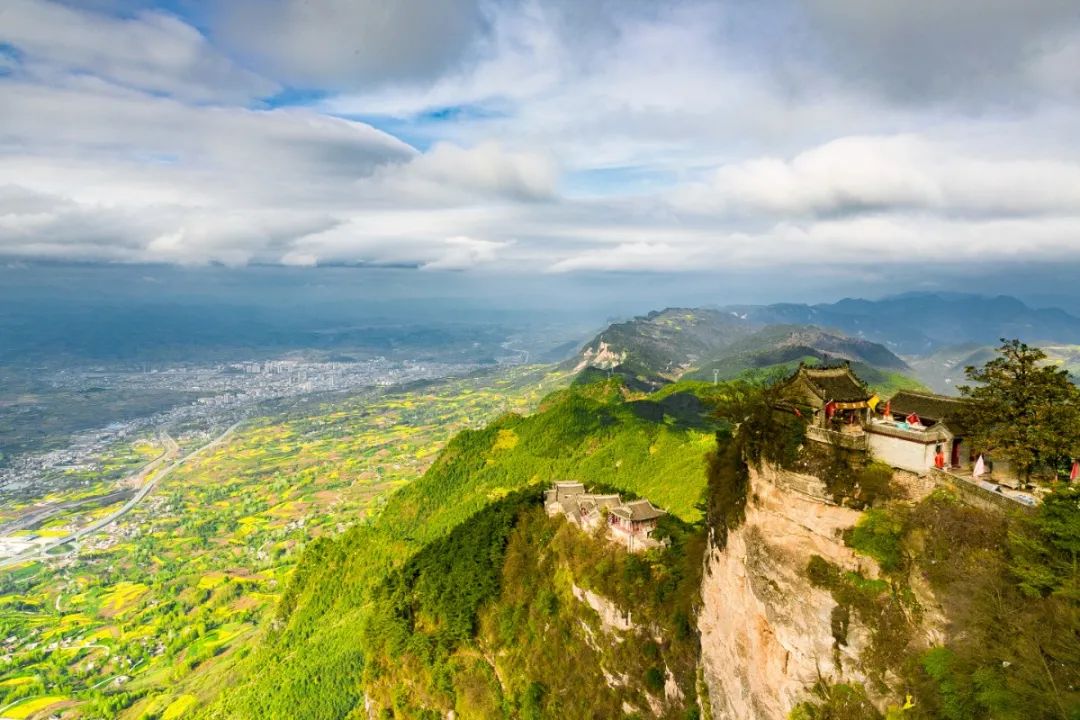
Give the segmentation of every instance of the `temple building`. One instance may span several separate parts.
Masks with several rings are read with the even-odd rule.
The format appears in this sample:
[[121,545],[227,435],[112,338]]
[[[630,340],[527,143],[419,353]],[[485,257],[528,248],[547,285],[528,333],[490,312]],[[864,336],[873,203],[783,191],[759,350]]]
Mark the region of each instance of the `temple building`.
[[627,502],[611,508],[607,518],[611,531],[616,534],[620,534],[628,538],[636,538],[642,540],[649,539],[653,530],[655,530],[658,518],[665,514],[662,510],[657,509],[646,499]]
[[807,420],[807,437],[818,442],[839,445],[849,450],[865,451],[867,446],[864,430],[872,409],[878,400],[851,370],[848,364],[832,367],[812,367],[801,364],[796,372],[777,386],[777,409],[792,412]]
[[659,518],[667,513],[643,499],[624,502],[618,494],[598,494],[586,492],[583,482],[555,482],[545,494],[545,507],[549,517],[562,514],[571,522],[586,530],[592,530],[603,524],[607,527],[612,537],[622,543],[632,552],[641,551],[661,544],[651,536]]
[[793,375],[778,386],[778,409],[794,412],[807,419],[806,436],[811,440],[869,454],[875,459],[897,468],[924,475],[932,469],[961,469],[969,467],[972,461],[967,431],[961,419],[964,403],[962,399],[926,393],[901,391],[885,402],[880,401],[845,364],[837,367],[809,367],[801,365]]
[[779,396],[802,414],[808,411],[812,413],[809,424],[823,428],[833,428],[839,425],[857,425],[865,418],[873,396],[846,364],[835,367],[812,367],[800,364],[798,371],[779,386]]

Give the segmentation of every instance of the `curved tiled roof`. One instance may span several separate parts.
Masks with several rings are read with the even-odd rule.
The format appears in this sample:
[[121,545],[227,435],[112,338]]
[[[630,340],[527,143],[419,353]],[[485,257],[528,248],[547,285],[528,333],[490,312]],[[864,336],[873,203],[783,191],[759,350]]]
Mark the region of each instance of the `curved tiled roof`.
[[928,420],[933,422],[956,423],[963,411],[967,403],[964,399],[927,393],[920,393],[912,391],[898,391],[889,401],[891,411],[894,415],[899,414],[907,415],[914,412],[924,421]]
[[849,402],[866,401],[871,395],[846,365],[838,367],[816,368],[801,366],[792,380],[801,376],[824,401]]
[[648,500],[636,500],[628,502],[621,506],[611,510],[611,512],[619,516],[632,521],[643,521],[657,518],[666,513],[651,505]]
[[556,482],[545,494],[545,503],[549,510],[556,509],[579,523],[592,517],[604,510],[630,521],[641,521],[654,519],[667,513],[654,506],[646,499],[623,502],[620,495],[615,493],[603,494],[582,492],[585,486],[579,482]]

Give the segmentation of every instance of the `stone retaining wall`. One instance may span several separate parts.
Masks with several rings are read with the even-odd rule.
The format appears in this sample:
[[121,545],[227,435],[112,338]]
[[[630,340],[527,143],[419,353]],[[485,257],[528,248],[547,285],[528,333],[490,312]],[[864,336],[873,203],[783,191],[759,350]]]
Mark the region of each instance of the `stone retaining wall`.
[[1028,506],[946,472],[935,469],[931,471],[931,475],[937,482],[956,489],[963,497],[967,501],[976,506],[986,509],[992,509],[1010,511],[1019,510],[1030,513],[1034,512],[1036,508]]

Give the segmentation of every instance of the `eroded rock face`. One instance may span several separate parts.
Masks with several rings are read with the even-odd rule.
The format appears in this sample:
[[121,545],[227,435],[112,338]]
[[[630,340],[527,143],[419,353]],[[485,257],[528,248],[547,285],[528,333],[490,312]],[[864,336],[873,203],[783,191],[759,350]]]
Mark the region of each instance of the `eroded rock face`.
[[593,367],[606,370],[613,368],[625,361],[627,353],[625,351],[617,352],[610,347],[605,341],[599,341],[597,348],[586,348],[583,352],[582,357],[578,365],[575,367],[574,372],[579,372],[586,367]]
[[630,617],[629,613],[624,612],[609,600],[587,589],[580,588],[576,584],[572,584],[571,588],[573,596],[578,600],[590,606],[598,615],[604,629],[608,631],[628,631],[636,628]]
[[845,644],[834,648],[831,615],[836,604],[828,591],[812,586],[805,572],[811,556],[818,555],[846,569],[857,570],[870,577],[878,575],[873,561],[855,555],[843,542],[842,532],[856,523],[859,513],[775,484],[768,479],[776,474],[751,472],[750,491],[745,523],[729,535],[725,550],[712,550],[706,562],[706,574],[702,588],[703,607],[699,617],[704,675],[709,688],[712,716],[715,720],[784,720],[794,705],[806,697],[806,689],[820,677],[833,681],[864,682],[856,659],[869,638],[866,631],[852,622]]

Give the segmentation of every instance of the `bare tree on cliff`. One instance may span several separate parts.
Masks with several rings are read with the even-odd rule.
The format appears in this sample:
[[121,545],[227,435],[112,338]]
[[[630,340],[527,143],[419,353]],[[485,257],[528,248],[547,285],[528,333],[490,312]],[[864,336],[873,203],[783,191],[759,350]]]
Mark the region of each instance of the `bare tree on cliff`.
[[999,355],[981,368],[968,366],[964,372],[973,385],[957,387],[959,391],[972,402],[965,415],[977,443],[993,456],[1009,461],[1015,470],[1028,481],[1037,469],[1047,467],[1058,473],[1069,467],[1070,459],[1080,455],[1080,389],[1072,383],[1066,370],[1045,363],[1046,353],[1017,340],[1002,340]]

